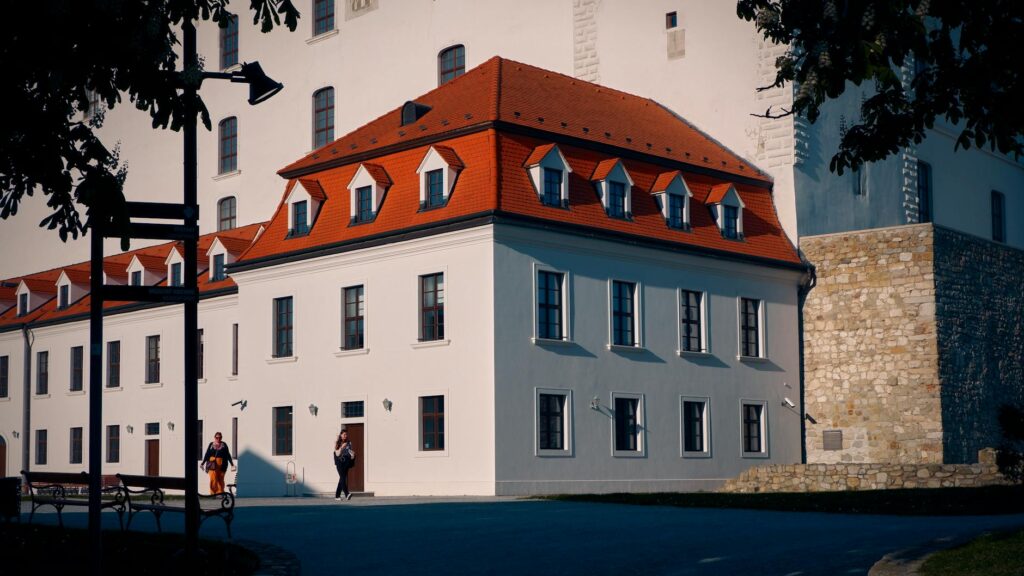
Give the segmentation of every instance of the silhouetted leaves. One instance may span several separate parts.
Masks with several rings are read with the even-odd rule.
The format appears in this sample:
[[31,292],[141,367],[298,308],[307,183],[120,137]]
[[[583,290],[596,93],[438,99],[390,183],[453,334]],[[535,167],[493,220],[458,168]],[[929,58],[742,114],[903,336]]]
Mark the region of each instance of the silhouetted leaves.
[[1013,482],[1024,484],[1024,411],[1020,407],[1009,405],[1003,405],[1000,409],[998,417],[1003,436],[1003,442],[997,453],[997,464],[1001,473]]

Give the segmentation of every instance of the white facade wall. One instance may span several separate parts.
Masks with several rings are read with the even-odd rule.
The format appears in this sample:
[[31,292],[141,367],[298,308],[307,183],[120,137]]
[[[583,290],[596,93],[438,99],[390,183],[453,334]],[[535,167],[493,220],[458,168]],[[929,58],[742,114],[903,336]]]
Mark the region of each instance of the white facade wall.
[[21,330],[0,333],[0,356],[8,357],[8,396],[0,399],[0,437],[5,445],[5,456],[0,466],[5,475],[15,475],[23,468],[22,456],[26,438],[23,433],[24,385],[24,342]]

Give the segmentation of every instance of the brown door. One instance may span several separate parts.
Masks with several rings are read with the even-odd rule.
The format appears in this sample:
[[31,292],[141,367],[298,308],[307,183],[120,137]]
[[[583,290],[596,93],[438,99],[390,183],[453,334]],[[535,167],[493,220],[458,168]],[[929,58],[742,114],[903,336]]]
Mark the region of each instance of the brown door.
[[348,481],[348,485],[350,492],[360,492],[364,491],[365,466],[366,458],[364,436],[364,424],[347,424],[345,428],[348,433],[349,439],[356,454],[356,461],[354,467],[349,470]]
[[145,472],[147,476],[159,476],[159,439],[147,439],[145,445]]

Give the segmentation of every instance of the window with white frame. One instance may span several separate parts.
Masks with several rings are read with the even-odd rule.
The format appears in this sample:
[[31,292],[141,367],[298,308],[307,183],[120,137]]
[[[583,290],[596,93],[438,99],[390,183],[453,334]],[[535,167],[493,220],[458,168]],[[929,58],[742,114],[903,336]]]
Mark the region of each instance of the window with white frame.
[[538,270],[536,278],[536,338],[544,340],[567,340],[566,322],[565,273],[543,270]]
[[235,196],[230,196],[218,200],[218,224],[217,231],[233,230],[236,226],[237,216],[237,202]]
[[613,451],[616,456],[641,454],[644,450],[643,441],[644,411],[643,396],[636,394],[613,393],[612,407],[613,415],[612,423],[613,429]]
[[141,286],[143,283],[143,272],[138,270],[131,273],[131,277],[130,284],[133,286]]
[[107,344],[107,371],[106,388],[120,388],[120,351],[121,353],[120,341],[109,341]]
[[634,184],[633,180],[621,161],[615,158],[602,161],[598,164],[592,177],[596,187],[598,195],[608,216],[613,218],[632,219],[632,188]]
[[313,35],[318,36],[334,30],[335,24],[335,11],[334,0],[313,0],[314,7],[313,12],[314,18],[313,27],[314,25]]
[[9,357],[5,355],[6,356],[0,356],[0,398],[9,398]]
[[444,314],[445,300],[444,273],[435,273],[420,276],[420,341],[430,341],[445,340],[445,327]]
[[420,210],[426,210],[446,206],[450,200],[457,177],[464,167],[461,160],[452,148],[438,145],[430,147],[416,170],[420,180]]
[[28,314],[29,310],[29,293],[23,293],[18,295],[18,316],[24,316]]
[[47,440],[48,433],[46,429],[36,430],[35,447],[35,465],[46,465],[47,461],[48,439]]
[[740,356],[752,358],[762,358],[764,353],[763,338],[763,300],[748,298],[740,298],[739,307]]
[[524,163],[541,204],[553,207],[568,208],[569,204],[568,186],[569,174],[573,171],[557,146],[552,143],[535,148]]
[[680,312],[679,317],[680,324],[679,331],[679,351],[684,352],[702,353],[707,351],[706,341],[704,304],[705,297],[703,292],[693,290],[681,289],[679,293]]
[[712,217],[724,238],[735,240],[743,240],[744,236],[743,225],[743,212],[745,205],[735,187],[728,183],[713,185],[706,201],[711,211]]
[[682,397],[681,402],[682,448],[684,456],[705,455],[710,454],[709,423],[709,398],[698,398]]
[[392,183],[390,178],[382,166],[363,162],[358,168],[347,186],[350,197],[350,224],[357,224],[371,222],[377,217],[384,201],[387,191]]
[[70,427],[69,450],[69,464],[81,464],[83,461],[83,427]]
[[145,383],[152,384],[160,382],[160,335],[151,335],[146,337],[146,360]]
[[537,389],[535,398],[536,408],[536,421],[537,455],[566,455],[571,453],[571,433],[570,418],[571,394],[569,390],[546,389]]
[[231,360],[231,376],[238,376],[239,342],[239,325],[236,323],[232,323],[232,337]]
[[231,16],[228,20],[225,26],[220,28],[220,68],[223,70],[238,64],[238,16]]
[[364,285],[359,285],[343,288],[343,343],[342,348],[346,350],[364,349],[365,317],[365,306]]
[[74,392],[78,392],[83,390],[84,360],[84,346],[75,346],[70,349],[70,378],[69,391]]
[[443,451],[445,447],[445,399],[443,395],[419,397],[420,435],[420,451]]
[[120,425],[108,425],[106,428],[106,463],[120,463]]
[[227,174],[237,171],[238,153],[238,122],[236,117],[230,117],[221,121],[218,126],[219,139],[218,160],[218,174]]
[[438,86],[442,85],[465,73],[465,47],[462,45],[455,45],[444,49],[438,54]]
[[59,287],[58,305],[58,309],[66,309],[69,305],[70,295],[70,287],[68,284],[64,284]]
[[49,372],[48,368],[49,362],[49,356],[48,351],[37,351],[36,366],[37,371],[36,386],[36,395],[46,395],[49,393],[48,388],[48,376]]
[[314,149],[322,147],[334,140],[334,90],[332,86],[315,91],[313,95],[313,107],[314,111],[313,120],[313,145]]
[[369,222],[373,220],[374,216],[374,210],[371,186],[366,186],[356,189],[357,208],[355,222]]
[[272,412],[273,438],[272,454],[276,456],[284,456],[293,454],[293,411],[292,406],[283,406],[279,407],[274,407]]
[[767,454],[766,441],[766,406],[765,402],[742,401],[741,405],[742,427],[742,450],[744,456],[759,455]]
[[175,287],[182,286],[182,263],[175,263],[171,264],[170,276],[170,280],[169,285]]
[[273,302],[273,357],[278,358],[291,357],[293,354],[293,333],[294,329],[293,310],[293,297],[287,297],[275,298]]
[[305,199],[291,203],[291,224],[289,232],[290,237],[306,236],[309,232],[308,203]]
[[652,187],[651,192],[665,220],[668,227],[686,231],[690,230],[690,199],[693,195],[681,173],[677,170],[659,174]]
[[212,262],[213,263],[210,280],[213,282],[220,281],[226,279],[226,272],[225,263],[226,255],[223,253],[213,254]]
[[611,322],[611,346],[636,347],[640,345],[638,335],[639,331],[638,306],[638,285],[632,282],[612,280],[610,284],[611,294],[610,310]]

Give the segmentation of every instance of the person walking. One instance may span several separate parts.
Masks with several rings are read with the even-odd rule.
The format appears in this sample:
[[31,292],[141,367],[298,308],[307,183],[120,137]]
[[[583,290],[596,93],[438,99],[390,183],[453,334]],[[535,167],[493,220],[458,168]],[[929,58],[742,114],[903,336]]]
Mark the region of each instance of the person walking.
[[229,446],[222,441],[222,433],[216,432],[213,441],[208,446],[201,465],[209,474],[210,490],[212,494],[219,494],[225,491],[224,477],[228,466],[231,466],[232,471],[236,470],[231,454]]
[[343,430],[336,440],[334,451],[334,461],[339,477],[338,485],[336,489],[335,500],[340,500],[343,493],[346,500],[351,499],[351,494],[348,489],[348,472],[354,465],[356,455],[349,440],[347,431]]

